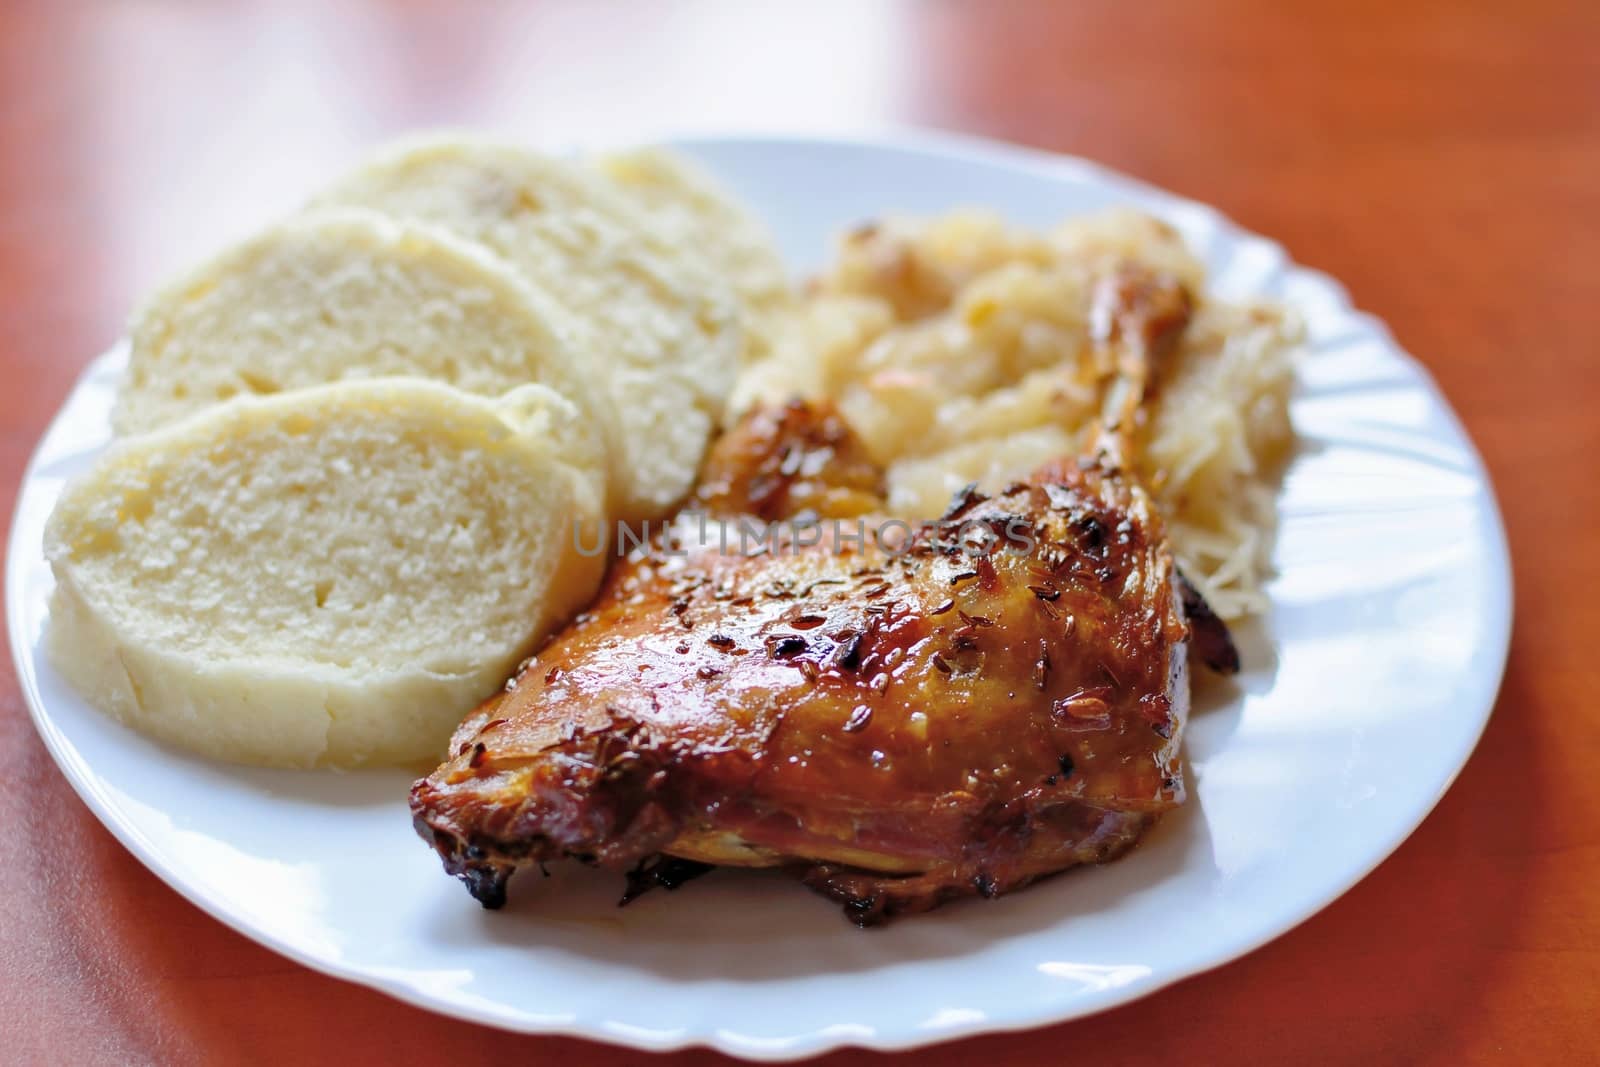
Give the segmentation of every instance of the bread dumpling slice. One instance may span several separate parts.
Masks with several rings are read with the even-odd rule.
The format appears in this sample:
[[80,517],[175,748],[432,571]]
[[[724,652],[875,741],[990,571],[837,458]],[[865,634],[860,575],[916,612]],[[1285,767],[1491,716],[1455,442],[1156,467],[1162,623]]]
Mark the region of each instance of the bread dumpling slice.
[[218,405],[155,432],[120,439],[64,491],[46,527],[45,550],[56,578],[46,647],[59,672],[94,705],[157,739],[224,761],[289,767],[389,764],[438,759],[461,716],[501,685],[534,644],[593,597],[604,566],[598,453],[585,451],[576,406],[548,388],[528,385],[494,401],[420,378],[332,384]]
[[713,174],[687,156],[663,148],[648,147],[601,155],[591,160],[591,165],[649,213],[655,225],[679,246],[696,249],[732,287],[758,325],[769,314],[793,303],[794,293],[785,264],[766,225],[744,208]]
[[584,326],[582,348],[617,408],[621,447],[614,456],[615,500],[620,517],[631,520],[664,517],[687,495],[733,384],[742,344],[739,303],[728,285],[709,271],[695,249],[678,246],[602,177],[579,165],[507,145],[471,140],[428,140],[395,147],[333,185],[317,199],[316,205],[347,204],[439,225],[485,245],[514,264],[534,284],[551,292]]
[[584,416],[579,428],[607,444],[616,431],[612,405],[574,349],[573,327],[567,312],[492,253],[443,229],[399,221],[366,209],[338,209],[297,218],[231,248],[160,292],[137,315],[131,331],[130,365],[111,417],[118,433],[143,432],[238,395],[260,395],[347,379],[415,375],[440,381],[492,397],[527,383],[543,384],[568,397]]

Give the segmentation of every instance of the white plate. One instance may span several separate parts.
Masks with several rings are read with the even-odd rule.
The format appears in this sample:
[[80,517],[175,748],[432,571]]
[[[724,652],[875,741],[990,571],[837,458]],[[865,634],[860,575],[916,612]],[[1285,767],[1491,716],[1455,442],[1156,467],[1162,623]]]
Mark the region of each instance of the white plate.
[[1267,294],[1295,305],[1308,320],[1312,349],[1293,411],[1306,446],[1286,476],[1270,624],[1245,635],[1248,670],[1237,686],[1202,692],[1187,742],[1195,798],[1126,858],[990,902],[970,901],[868,933],[849,926],[833,906],[777,875],[716,873],[675,893],[655,892],[619,912],[619,877],[564,869],[546,884],[524,875],[506,912],[482,912],[410,830],[404,773],[322,774],[237,770],[167,751],[95,714],[67,689],[39,652],[51,577],[40,556],[41,531],[64,478],[83,468],[108,439],[107,411],[123,357],[114,351],[91,367],[42,442],[24,483],[10,542],[7,614],[22,685],[41,735],[79,794],[124,844],[179,892],[237,930],[302,963],[434,1010],[513,1030],[571,1034],[653,1050],[702,1043],[749,1058],[792,1059],[847,1044],[897,1049],[973,1033],[1046,1024],[1117,1005],[1245,953],[1325,907],[1387,856],[1434,806],[1472,750],[1492,706],[1507,650],[1511,605],[1505,537],[1481,462],[1431,381],[1372,318],[1353,312],[1339,287],[1207,209],[1076,160],[954,138],[917,136],[881,143],[745,138],[686,143],[768,218],[795,266],[818,267],[831,232],[886,211],[931,212],[982,202],[1032,226],[1119,202],[1143,206],[1178,225],[1208,262],[1221,295]]

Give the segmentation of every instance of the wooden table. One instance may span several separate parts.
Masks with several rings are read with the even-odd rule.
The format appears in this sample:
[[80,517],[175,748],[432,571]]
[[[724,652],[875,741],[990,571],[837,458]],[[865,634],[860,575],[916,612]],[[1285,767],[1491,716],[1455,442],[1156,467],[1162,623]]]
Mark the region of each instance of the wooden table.
[[[707,127],[856,130],[892,121],[963,129],[1089,156],[1217,206],[1343,281],[1437,377],[1487,458],[1505,510],[1516,565],[1517,623],[1504,690],[1480,749],[1429,821],[1367,880],[1323,913],[1250,957],[1093,1020],[931,1049],[918,1064],[992,1062],[1537,1062],[1600,1055],[1600,946],[1600,652],[1600,414],[1600,11],[1592,2],[1288,4],[1284,2],[730,4],[633,8],[604,4],[349,3],[336,15],[282,5],[153,3],[4,5],[0,18],[0,504],[8,514],[27,454],[85,361],[112,341],[130,304],[169,270],[279,211],[369,143],[416,125],[483,124],[531,139]],[[581,1042],[517,1037],[447,1021],[297,967],[208,919],[148,874],[79,804],[33,732],[7,660],[0,674],[0,1060],[30,1062],[351,1061],[638,1062],[636,1055]]]

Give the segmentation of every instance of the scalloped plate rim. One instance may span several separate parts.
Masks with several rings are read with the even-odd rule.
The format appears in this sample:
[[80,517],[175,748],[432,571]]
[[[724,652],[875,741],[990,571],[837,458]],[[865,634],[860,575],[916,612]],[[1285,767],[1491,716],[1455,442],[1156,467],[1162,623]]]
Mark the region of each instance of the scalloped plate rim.
[[[1139,999],[1176,982],[1233,961],[1289,931],[1336,900],[1390,856],[1421,823],[1452,784],[1485,730],[1504,673],[1512,622],[1513,593],[1504,523],[1481,457],[1428,371],[1399,347],[1384,322],[1353,307],[1344,287],[1324,273],[1295,264],[1279,244],[1243,229],[1221,212],[1090,160],[963,134],[907,128],[860,136],[750,133],[661,139],[692,154],[738,145],[847,147],[985,164],[1050,178],[1081,177],[1207,221],[1216,237],[1261,248],[1277,259],[1279,276],[1295,278],[1318,294],[1331,311],[1377,341],[1400,360],[1442,416],[1472,463],[1470,473],[1482,488],[1489,518],[1485,548],[1497,582],[1489,597],[1500,609],[1481,650],[1496,661],[1472,728],[1461,733],[1459,751],[1443,761],[1453,765],[1413,821],[1370,849],[1369,862],[1350,869],[1349,878],[1327,886],[1324,899],[1288,924],[1215,945],[1182,965],[1163,968],[1099,990],[1085,1006],[1077,995],[1047,1001],[1034,1010],[1002,1015],[982,1012],[934,1029],[931,1021],[892,1034],[857,1024],[824,1027],[779,1038],[742,1033],[735,1026],[689,1032],[651,1031],[620,1019],[555,1021],[528,1019],[525,1013],[474,1010],[459,1003],[440,1000],[406,980],[330,960],[255,927],[247,917],[182,879],[103,793],[94,772],[51,719],[41,700],[30,651],[20,643],[23,598],[19,555],[18,530],[28,487],[35,479],[44,445],[55,435],[67,409],[58,411],[30,458],[18,496],[8,543],[6,615],[17,676],[35,726],[75,792],[121,843],[166,884],[209,915],[252,940],[315,971],[366,986],[422,1009],[515,1032],[588,1038],[651,1052],[703,1047],[753,1060],[782,1061],[806,1058],[846,1046],[895,1052],[987,1033],[1032,1029],[1103,1011]],[[88,365],[75,387],[113,368],[123,357],[123,341]]]

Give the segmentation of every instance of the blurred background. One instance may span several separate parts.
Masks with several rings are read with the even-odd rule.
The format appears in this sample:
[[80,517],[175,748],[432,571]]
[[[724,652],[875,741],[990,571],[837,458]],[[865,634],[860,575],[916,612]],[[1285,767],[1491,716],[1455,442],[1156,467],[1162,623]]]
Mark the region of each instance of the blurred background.
[[[27,291],[50,303],[70,289],[71,326],[91,349],[111,340],[131,302],[169,271],[298,203],[308,190],[373,143],[409,130],[447,126],[486,128],[550,147],[710,131],[866,132],[905,123],[968,131],[1090,156],[1216,206],[1289,243],[1291,252],[1360,282],[1362,261],[1392,254],[1392,227],[1424,215],[1443,233],[1510,226],[1505,196],[1578,197],[1600,172],[1594,142],[1555,155],[1543,151],[1576,121],[1596,122],[1594,4],[1427,2],[1288,5],[1268,0],[1208,4],[1030,0],[759,0],[460,2],[452,0],[9,2],[0,7],[0,233],[8,270],[26,264],[26,277],[8,279],[9,305]],[[1545,211],[1546,231],[1526,234],[1527,245],[1559,244],[1567,222]],[[1585,39],[1590,49],[1549,55],[1547,44]]]
[[[419,128],[472,126],[552,148],[711,131],[867,133],[903,124],[958,130],[1086,156],[1217,207],[1343,281],[1437,377],[1485,456],[1501,493],[1515,556],[1519,624],[1500,708],[1461,780],[1419,832],[1368,880],[1299,930],[1224,970],[1092,1021],[982,1043],[985,1060],[1050,1061],[1091,1046],[1099,1063],[1143,1060],[1481,1062],[1515,1052],[1560,1059],[1600,1041],[1592,994],[1600,977],[1593,732],[1572,728],[1595,691],[1600,568],[1585,542],[1600,525],[1594,265],[1600,258],[1600,5],[1591,0],[1354,0],[1316,5],[1267,0],[637,0],[249,2],[6,0],[0,9],[0,511],[7,514],[28,453],[83,364],[114,341],[134,303],[172,271],[285,211],[374,143]],[[81,1062],[202,1061],[222,1050],[256,1049],[264,1060],[319,1059],[342,1050],[407,1061],[453,1041],[476,1056],[588,1057],[589,1045],[519,1042],[458,1026],[308,973],[225,930],[174,896],[116,844],[72,796],[31,730],[8,663],[0,662],[0,824],[28,829],[0,836],[0,1049],[73,1046]],[[972,1062],[971,1042],[919,1056],[921,1064]]]

